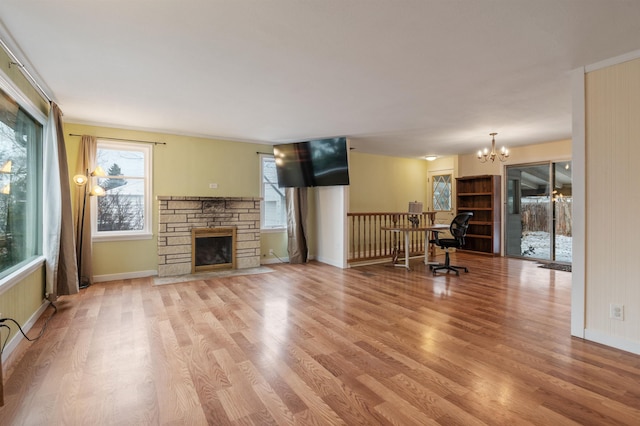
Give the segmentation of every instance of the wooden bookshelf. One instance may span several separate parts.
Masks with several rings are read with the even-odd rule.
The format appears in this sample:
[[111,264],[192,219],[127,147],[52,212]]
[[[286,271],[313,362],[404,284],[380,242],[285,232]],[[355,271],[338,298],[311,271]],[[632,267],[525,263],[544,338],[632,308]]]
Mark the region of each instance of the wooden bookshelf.
[[500,255],[501,206],[500,201],[500,175],[484,175],[479,176],[460,177],[456,179],[456,204],[458,213],[465,212],[472,212],[473,214],[466,236],[464,250],[495,255]]

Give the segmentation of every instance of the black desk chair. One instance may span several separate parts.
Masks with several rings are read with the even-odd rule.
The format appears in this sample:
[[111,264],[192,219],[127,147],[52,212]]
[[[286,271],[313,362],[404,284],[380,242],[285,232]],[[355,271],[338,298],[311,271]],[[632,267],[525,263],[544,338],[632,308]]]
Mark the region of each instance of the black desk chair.
[[465,212],[457,215],[450,224],[450,232],[453,238],[439,238],[437,231],[436,234],[435,239],[430,241],[445,250],[445,261],[443,264],[433,265],[429,266],[435,276],[438,270],[454,271],[458,276],[460,268],[461,269],[468,273],[467,267],[461,266],[450,265],[450,261],[449,248],[462,248],[465,243],[465,238],[471,217],[473,216],[473,212]]

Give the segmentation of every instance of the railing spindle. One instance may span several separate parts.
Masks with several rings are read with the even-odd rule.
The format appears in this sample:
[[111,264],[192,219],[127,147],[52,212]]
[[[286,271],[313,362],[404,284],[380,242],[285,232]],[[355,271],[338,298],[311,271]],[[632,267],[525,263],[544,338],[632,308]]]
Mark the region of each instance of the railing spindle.
[[[398,234],[387,231],[382,231],[381,228],[395,226],[408,226],[408,217],[412,215],[407,212],[366,212],[364,213],[347,213],[348,223],[351,227],[349,246],[351,248],[348,260],[349,262],[375,260],[392,257],[394,247],[404,250],[404,243],[398,239]],[[412,233],[410,244],[410,253],[404,255],[414,256],[424,254],[425,247],[428,243],[428,238],[424,238],[424,233]],[[435,212],[424,212],[420,217],[420,223],[430,225],[434,223]]]

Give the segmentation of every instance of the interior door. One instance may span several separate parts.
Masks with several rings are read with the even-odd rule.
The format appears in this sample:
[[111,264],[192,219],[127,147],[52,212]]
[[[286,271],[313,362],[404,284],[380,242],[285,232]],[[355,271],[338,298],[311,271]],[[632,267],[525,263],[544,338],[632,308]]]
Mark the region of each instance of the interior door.
[[428,210],[436,212],[435,219],[435,223],[442,224],[450,224],[455,214],[455,197],[453,197],[454,186],[453,169],[445,169],[447,170],[428,171],[428,183],[429,193]]
[[[429,193],[428,210],[436,212],[435,219],[435,223],[440,224],[450,224],[455,214],[455,197],[453,197],[454,186],[453,169],[444,169],[446,170],[428,171],[428,183]],[[438,255],[444,252],[444,250],[435,246],[435,254]],[[447,236],[448,232],[443,234]]]

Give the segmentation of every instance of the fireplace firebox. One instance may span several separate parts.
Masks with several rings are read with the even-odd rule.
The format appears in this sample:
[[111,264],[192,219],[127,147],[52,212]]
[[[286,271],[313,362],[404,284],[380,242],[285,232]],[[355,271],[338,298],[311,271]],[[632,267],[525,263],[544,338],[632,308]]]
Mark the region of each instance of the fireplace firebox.
[[194,228],[191,230],[192,238],[192,273],[221,269],[236,269],[236,227],[217,227],[215,228]]

